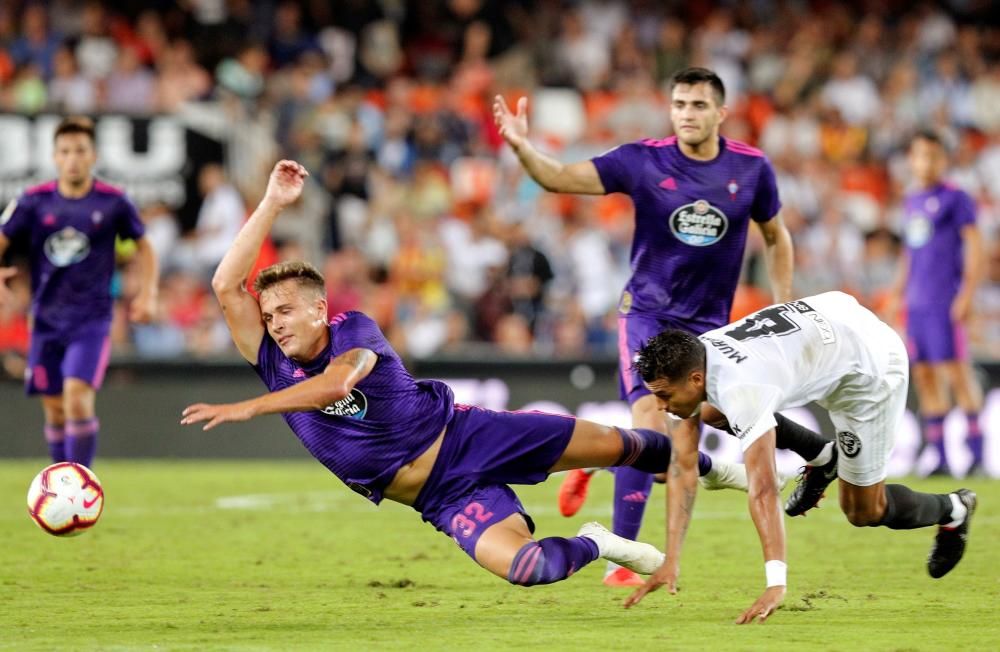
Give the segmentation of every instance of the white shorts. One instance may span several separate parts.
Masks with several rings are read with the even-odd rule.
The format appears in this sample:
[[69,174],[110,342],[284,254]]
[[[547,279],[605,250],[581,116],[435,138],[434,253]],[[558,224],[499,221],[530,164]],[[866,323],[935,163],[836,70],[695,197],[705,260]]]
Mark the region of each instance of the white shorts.
[[839,449],[838,474],[841,479],[855,486],[872,486],[884,480],[896,433],[900,426],[904,415],[908,390],[909,364],[906,348],[900,337],[888,326],[880,323],[880,327],[867,332],[866,344],[873,357],[873,374],[858,374],[845,379],[834,396],[824,402],[837,433],[837,445]]

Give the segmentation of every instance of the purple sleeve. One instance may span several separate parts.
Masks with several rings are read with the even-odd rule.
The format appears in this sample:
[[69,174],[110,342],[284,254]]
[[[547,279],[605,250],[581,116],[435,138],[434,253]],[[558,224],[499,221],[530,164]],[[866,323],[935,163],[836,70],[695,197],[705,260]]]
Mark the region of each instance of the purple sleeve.
[[633,171],[636,165],[635,160],[637,150],[641,145],[637,143],[630,143],[621,145],[610,150],[601,155],[590,159],[596,168],[606,193],[620,192],[628,194],[632,191],[637,175]]
[[0,215],[0,232],[12,241],[23,235],[30,229],[31,221],[30,217],[33,211],[33,203],[27,195],[11,200]]
[[774,171],[768,159],[763,158],[760,175],[757,182],[755,195],[750,215],[755,222],[767,222],[777,215],[781,207]]
[[145,234],[145,225],[141,220],[137,210],[133,203],[128,198],[123,195],[120,199],[118,221],[117,225],[118,231],[118,235],[125,239],[137,239],[141,237]]
[[955,223],[959,228],[969,225],[974,225],[976,222],[976,206],[975,202],[970,195],[963,191],[959,191],[956,195],[955,205],[953,210]]
[[380,355],[394,355],[394,352],[378,326],[372,319],[363,313],[355,311],[351,311],[336,316],[333,320],[334,324],[339,324],[336,340],[337,354],[356,348],[368,349]]

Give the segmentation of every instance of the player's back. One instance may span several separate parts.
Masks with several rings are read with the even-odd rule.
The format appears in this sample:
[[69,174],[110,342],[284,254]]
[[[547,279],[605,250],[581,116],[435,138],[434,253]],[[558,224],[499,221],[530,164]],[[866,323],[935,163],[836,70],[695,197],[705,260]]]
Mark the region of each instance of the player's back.
[[714,384],[709,393],[720,394],[728,387],[743,383],[774,386],[781,390],[782,398],[777,408],[800,406],[815,400],[822,405],[845,384],[867,376],[876,379],[886,363],[887,347],[879,345],[889,339],[900,340],[891,329],[849,295],[839,292],[829,292],[782,304],[770,306],[728,326],[705,333],[702,337],[708,351],[708,378]]

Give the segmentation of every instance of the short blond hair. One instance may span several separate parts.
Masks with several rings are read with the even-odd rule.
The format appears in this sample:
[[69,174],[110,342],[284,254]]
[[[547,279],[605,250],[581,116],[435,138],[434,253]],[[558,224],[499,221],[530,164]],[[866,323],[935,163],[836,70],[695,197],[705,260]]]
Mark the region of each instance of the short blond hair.
[[286,280],[293,279],[297,282],[300,288],[314,290],[325,298],[325,280],[321,273],[310,263],[302,261],[288,261],[275,264],[261,270],[254,282],[253,289],[258,296],[265,290]]

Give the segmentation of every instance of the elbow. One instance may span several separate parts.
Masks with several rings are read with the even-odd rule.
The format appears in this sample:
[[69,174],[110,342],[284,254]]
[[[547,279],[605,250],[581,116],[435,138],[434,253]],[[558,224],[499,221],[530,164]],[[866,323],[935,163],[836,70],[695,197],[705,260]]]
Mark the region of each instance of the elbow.
[[211,283],[212,290],[219,297],[242,290],[242,279],[236,279],[228,278],[224,275],[220,275],[218,270],[213,277]]
[[317,396],[312,406],[314,409],[322,411],[328,408],[350,396],[353,388],[346,383],[340,382],[326,387]]

